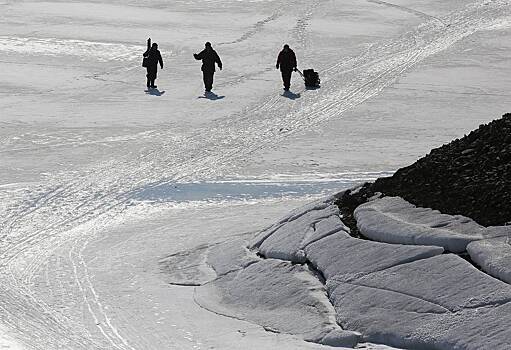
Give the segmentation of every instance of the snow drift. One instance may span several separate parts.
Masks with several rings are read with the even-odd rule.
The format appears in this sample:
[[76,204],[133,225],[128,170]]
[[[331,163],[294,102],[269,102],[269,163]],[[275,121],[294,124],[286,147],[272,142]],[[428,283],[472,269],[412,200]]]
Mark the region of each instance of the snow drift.
[[465,251],[468,243],[483,238],[484,228],[469,218],[458,215],[451,215],[443,214],[438,211],[427,208],[419,208],[398,197],[386,197],[370,201],[360,206],[354,211],[358,229],[363,235],[374,240],[391,243],[419,245],[429,245],[440,246],[451,252],[458,253]]

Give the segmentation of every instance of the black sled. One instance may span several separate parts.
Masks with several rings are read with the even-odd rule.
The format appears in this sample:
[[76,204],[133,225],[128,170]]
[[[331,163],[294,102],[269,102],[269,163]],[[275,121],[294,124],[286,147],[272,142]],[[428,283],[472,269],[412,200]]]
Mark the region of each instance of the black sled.
[[319,88],[320,86],[320,82],[319,73],[314,71],[314,69],[307,69],[303,70],[303,74],[300,70],[297,69],[297,71],[302,77],[305,83],[306,88],[310,88],[312,89]]

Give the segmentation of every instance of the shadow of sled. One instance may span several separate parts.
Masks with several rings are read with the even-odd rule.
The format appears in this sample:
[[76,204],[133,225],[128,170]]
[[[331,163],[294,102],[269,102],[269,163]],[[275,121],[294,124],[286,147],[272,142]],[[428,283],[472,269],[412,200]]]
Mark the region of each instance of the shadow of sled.
[[281,96],[288,98],[292,100],[293,100],[297,99],[301,97],[301,94],[296,94],[290,91],[284,91],[282,95]]
[[200,96],[197,98],[203,98],[211,100],[219,100],[225,98],[225,96],[220,96],[212,92],[206,92],[205,91],[204,96]]
[[150,89],[146,89],[145,92],[146,94],[156,96],[161,96],[166,92],[164,91],[160,91],[156,88],[148,88]]

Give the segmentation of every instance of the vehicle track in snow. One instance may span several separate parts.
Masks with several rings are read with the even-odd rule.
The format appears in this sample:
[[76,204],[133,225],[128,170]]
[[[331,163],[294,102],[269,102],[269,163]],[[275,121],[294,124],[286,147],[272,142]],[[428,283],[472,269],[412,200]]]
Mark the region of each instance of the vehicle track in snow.
[[[237,114],[185,135],[171,135],[172,130],[160,130],[152,134],[154,142],[151,149],[145,149],[139,154],[112,160],[91,168],[80,175],[72,174],[55,176],[47,186],[41,186],[37,193],[14,199],[0,198],[10,204],[0,214],[0,262],[1,322],[16,327],[18,334],[25,334],[24,341],[34,349],[45,349],[56,344],[66,344],[75,349],[108,348],[105,344],[91,340],[81,328],[37,298],[31,290],[32,279],[53,250],[64,242],[92,234],[133,204],[133,198],[145,189],[167,183],[210,179],[217,177],[262,149],[274,147],[291,135],[316,127],[322,123],[340,115],[379,93],[420,62],[478,31],[511,26],[511,13],[508,1],[494,1],[489,3],[469,5],[466,9],[441,18],[445,26],[435,19],[431,19],[400,38],[373,45],[362,55],[322,71],[323,88],[306,94],[292,106],[279,109],[281,96],[269,97],[265,102],[246,109]],[[69,256],[75,267],[77,283],[93,317],[107,319],[99,297],[91,289],[92,282],[86,278],[87,272],[80,259],[80,248],[73,248]],[[118,349],[130,349],[131,345],[123,332],[112,325],[103,329],[106,339]],[[88,231],[84,232],[79,225],[85,225]]]

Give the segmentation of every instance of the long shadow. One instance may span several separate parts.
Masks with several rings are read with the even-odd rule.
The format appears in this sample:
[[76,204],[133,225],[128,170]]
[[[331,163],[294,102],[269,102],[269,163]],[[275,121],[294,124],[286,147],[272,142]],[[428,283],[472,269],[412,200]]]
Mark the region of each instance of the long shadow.
[[292,100],[293,100],[297,99],[301,97],[301,94],[299,93],[297,94],[290,91],[284,91],[284,92],[281,96],[288,98]]
[[219,100],[225,98],[225,96],[221,95],[220,96],[216,94],[213,92],[205,92],[203,96],[199,96],[198,98],[203,98],[208,99],[213,101],[215,100]]
[[146,90],[145,89],[145,93],[149,95],[157,96],[161,96],[166,93],[164,92],[166,91],[160,91],[156,88],[150,88]]

